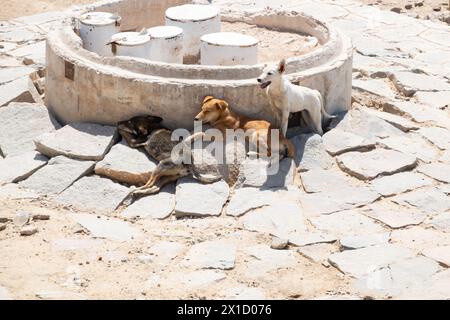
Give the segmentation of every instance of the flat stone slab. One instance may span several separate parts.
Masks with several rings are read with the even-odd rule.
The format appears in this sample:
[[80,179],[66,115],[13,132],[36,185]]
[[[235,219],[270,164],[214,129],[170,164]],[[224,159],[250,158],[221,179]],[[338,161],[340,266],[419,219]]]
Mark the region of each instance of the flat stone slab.
[[446,128],[450,128],[450,118],[445,111],[435,109],[426,105],[418,104],[408,101],[395,101],[397,102],[384,106],[385,110],[392,113],[404,115],[409,116],[413,120],[419,123],[432,123],[438,126]]
[[111,218],[107,217],[100,217],[96,215],[92,214],[75,214],[71,216],[73,220],[89,231],[91,236],[95,238],[102,238],[111,240],[124,242],[125,241],[130,241],[134,239],[140,235],[140,232],[136,229],[132,227],[127,223],[118,219]]
[[159,193],[145,197],[139,199],[132,204],[128,207],[122,212],[122,216],[129,218],[152,219],[165,219],[171,215],[175,208],[175,188],[172,184],[162,189]]
[[44,134],[35,139],[36,149],[40,152],[50,157],[54,157],[59,155],[63,155],[70,158],[84,160],[102,160],[114,143],[116,139],[116,128],[114,127],[88,123],[76,123],[65,126],[57,131]]
[[420,165],[417,170],[422,173],[434,179],[444,183],[450,183],[450,164],[438,163],[432,163],[428,164]]
[[422,211],[427,212],[433,212],[437,213],[444,212],[450,209],[450,198],[443,192],[437,189],[432,187],[427,187],[429,188],[424,188],[396,196],[391,200],[401,205],[410,205],[416,207]]
[[35,72],[35,69],[30,67],[24,66],[18,66],[20,67],[4,68],[0,69],[0,85],[3,84],[7,83],[31,74],[31,73]]
[[413,227],[404,229],[400,229],[392,231],[391,236],[391,242],[415,250],[423,250],[427,248],[448,245],[450,245],[450,234],[430,228],[425,228],[421,226],[413,226]]
[[20,103],[12,103],[5,107],[0,107],[0,153],[4,156],[12,156],[36,150],[33,139],[42,134],[53,131],[59,128],[59,124],[51,117],[46,107],[38,104]]
[[0,85],[0,108],[9,104],[9,103],[16,102],[32,103],[37,102],[30,91],[30,85],[31,79],[27,76],[12,81],[2,85]]
[[152,262],[164,265],[168,264],[174,259],[182,253],[186,248],[184,244],[176,242],[168,241],[160,241],[153,244],[151,248],[147,252],[152,256]]
[[317,134],[302,134],[291,139],[296,149],[295,161],[298,171],[306,171],[319,168],[324,169],[328,169],[332,167],[334,162],[331,156],[326,152],[322,137]]
[[422,254],[434,260],[447,267],[450,267],[450,246],[446,245],[442,246],[440,246],[428,248],[422,251]]
[[366,139],[350,132],[343,131],[339,129],[333,129],[326,133],[322,137],[325,149],[331,155],[335,156],[347,152],[361,150],[366,150],[373,149],[376,145],[372,142],[366,141]]
[[32,199],[38,199],[40,195],[34,191],[25,189],[18,186],[18,184],[12,183],[11,184],[7,184],[2,186],[0,186],[0,199],[3,200],[11,200]]
[[245,188],[239,188],[235,190],[227,207],[226,212],[227,215],[236,217],[241,216],[250,211],[254,209],[260,208],[269,205],[275,201],[277,197],[274,191],[268,190],[261,190],[258,188],[253,188],[247,187]]
[[228,270],[234,268],[236,256],[236,246],[229,241],[221,240],[216,240],[212,241],[207,241],[196,244],[188,251],[182,263],[183,266],[201,269],[217,269]]
[[335,244],[323,243],[314,244],[301,247],[296,250],[301,254],[301,255],[314,262],[323,264],[325,265],[329,265],[328,261],[328,257],[333,253],[338,252],[338,248]]
[[226,182],[220,181],[210,184],[203,184],[191,178],[185,178],[178,180],[176,190],[176,198],[175,213],[177,217],[186,216],[198,216],[202,217],[209,216],[219,216],[225,203],[228,198],[229,192],[229,187]]
[[19,183],[20,186],[27,189],[33,190],[41,194],[54,195],[59,194],[72,185],[78,179],[90,173],[93,169],[95,163],[91,161],[82,161],[70,159],[62,156],[58,156],[49,160],[47,165],[34,173],[31,177]]
[[450,233],[450,214],[446,212],[447,213],[441,213],[437,215],[432,217],[431,219],[426,222],[431,225],[436,229],[445,232]]
[[429,141],[442,150],[450,150],[450,130],[448,130],[443,128],[435,127],[424,127],[419,130],[419,134],[423,136]]
[[340,245],[343,250],[351,250],[363,248],[378,245],[384,245],[388,244],[390,237],[390,232],[385,232],[383,233],[353,235],[345,236],[340,239]]
[[20,155],[8,157],[5,159],[0,158],[0,185],[4,183],[15,183],[23,180],[27,178],[37,170],[42,167],[48,162],[48,158],[42,155],[37,152],[32,151]]
[[264,245],[257,245],[250,247],[246,248],[243,250],[246,254],[255,259],[254,261],[250,261],[247,265],[247,269],[245,273],[245,276],[252,279],[260,277],[265,275],[270,272],[275,270],[288,268],[296,265],[297,261],[292,251],[286,250],[276,250]]
[[387,122],[393,126],[403,131],[403,132],[407,132],[415,130],[417,130],[420,128],[417,124],[412,121],[400,116],[392,114],[393,113],[384,112],[369,108],[364,109],[364,111],[371,115],[375,116]]
[[449,106],[450,96],[450,91],[430,92],[425,92],[421,91],[416,93],[413,98],[416,98],[419,103],[427,105],[432,107],[436,109],[441,109],[445,107],[445,106]]
[[413,96],[417,91],[450,91],[450,84],[446,81],[440,78],[423,74],[416,73],[410,72],[404,72],[400,71],[393,73],[393,79],[394,83],[398,90],[401,90],[403,94],[409,97]]
[[371,180],[381,175],[388,175],[412,169],[417,165],[417,159],[413,156],[404,154],[395,150],[377,149],[372,151],[363,153],[359,152],[351,152],[338,156],[337,162],[340,168],[345,172],[362,180]]
[[401,193],[413,190],[415,189],[433,184],[433,181],[425,176],[414,172],[403,172],[389,176],[386,176],[378,178],[372,181],[371,184],[375,190],[379,193],[384,196],[390,196]]
[[358,90],[367,92],[383,97],[390,99],[394,99],[395,97],[395,93],[391,88],[388,83],[382,80],[374,79],[366,80],[354,79],[352,82],[352,86]]
[[380,143],[390,149],[396,150],[408,155],[414,156],[421,160],[425,162],[430,162],[436,160],[439,154],[438,150],[418,134],[411,134],[407,136],[400,136],[390,137],[380,140]]
[[366,234],[380,233],[386,231],[386,230],[369,218],[355,211],[350,210],[350,211],[339,212],[309,219],[312,225],[318,229],[337,236],[360,235]]
[[57,197],[56,201],[65,205],[70,205],[80,209],[104,212],[111,212],[115,210],[130,193],[129,189],[108,179],[95,176],[91,176],[89,177],[84,177],[76,182]]
[[109,153],[105,156],[103,160],[97,163],[95,167],[95,173],[102,176],[106,177],[121,183],[138,186],[144,185],[150,177],[150,173],[156,168],[157,164],[154,160],[149,158],[146,153],[140,150],[131,148],[127,146],[126,142],[123,141],[117,144],[112,147]]
[[377,202],[369,206],[369,211],[368,209],[367,214],[372,218],[379,221],[385,225],[393,229],[403,228],[404,227],[414,225],[418,225],[425,221],[427,214],[415,208],[408,207],[396,205],[391,202],[385,203],[381,203]]
[[289,239],[289,243],[298,246],[302,247],[303,246],[307,246],[316,244],[333,243],[339,239],[337,237],[331,234],[322,232],[318,232],[314,231],[315,232],[299,232],[290,235]]
[[397,245],[389,244],[384,245],[379,245],[353,250],[349,250],[332,254],[329,258],[329,262],[334,266],[343,272],[356,278],[360,278],[367,275],[372,271],[404,259],[414,257],[414,252],[411,250]]
[[295,164],[293,160],[288,158],[282,160],[274,166],[270,166],[268,161],[263,159],[251,159],[247,158],[241,163],[240,170],[236,187],[257,187],[263,189],[286,187],[294,184],[294,180]]

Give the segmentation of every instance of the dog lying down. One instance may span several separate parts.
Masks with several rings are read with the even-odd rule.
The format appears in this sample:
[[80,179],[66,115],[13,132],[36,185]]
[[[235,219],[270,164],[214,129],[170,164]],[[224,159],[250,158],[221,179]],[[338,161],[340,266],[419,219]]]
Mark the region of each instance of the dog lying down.
[[277,115],[280,128],[284,136],[286,136],[289,118],[289,114],[306,110],[312,121],[313,128],[318,134],[323,135],[323,130],[322,123],[324,119],[334,118],[334,116],[329,115],[324,108],[323,98],[320,92],[306,87],[292,84],[285,75],[286,67],[286,61],[283,59],[278,66],[268,66],[257,79],[262,89],[266,89],[266,93],[269,99],[272,110]]

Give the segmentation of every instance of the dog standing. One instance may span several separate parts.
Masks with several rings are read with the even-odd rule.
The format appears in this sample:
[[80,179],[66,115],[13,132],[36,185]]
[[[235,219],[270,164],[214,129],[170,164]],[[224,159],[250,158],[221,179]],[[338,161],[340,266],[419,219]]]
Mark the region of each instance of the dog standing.
[[323,118],[333,118],[333,116],[329,115],[324,108],[323,99],[320,92],[309,88],[292,84],[284,74],[286,67],[286,61],[283,59],[277,67],[267,67],[261,75],[257,79],[262,89],[266,89],[266,93],[270,101],[271,106],[274,110],[278,117],[278,121],[283,135],[286,136],[288,126],[289,114],[292,113],[306,110],[308,113],[313,123],[315,131],[323,136],[322,122]]

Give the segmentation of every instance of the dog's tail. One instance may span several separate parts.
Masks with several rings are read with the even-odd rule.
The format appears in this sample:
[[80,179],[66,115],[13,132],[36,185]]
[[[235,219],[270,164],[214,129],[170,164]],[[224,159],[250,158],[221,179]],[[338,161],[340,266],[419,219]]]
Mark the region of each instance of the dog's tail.
[[325,110],[323,97],[322,94],[319,93],[319,97],[321,105],[322,114],[324,115],[324,118],[329,119],[331,119],[336,118],[336,116],[332,115],[331,115]]

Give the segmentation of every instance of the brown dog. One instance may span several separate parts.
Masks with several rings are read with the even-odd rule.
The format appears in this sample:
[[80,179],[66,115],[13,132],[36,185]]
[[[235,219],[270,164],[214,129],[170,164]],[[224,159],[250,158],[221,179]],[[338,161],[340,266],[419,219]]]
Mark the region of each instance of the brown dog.
[[164,127],[160,124],[163,120],[162,118],[155,116],[148,115],[146,116],[137,116],[130,119],[126,121],[122,121],[118,123],[118,130],[121,136],[125,139],[127,143],[130,147],[135,148],[142,147],[147,140],[150,134],[154,131],[158,129],[162,129]]
[[[255,120],[245,116],[237,114],[230,109],[228,104],[226,101],[209,96],[204,99],[201,109],[201,111],[195,118],[196,121],[201,121],[206,124],[210,124],[212,127],[221,131],[224,138],[225,137],[227,128],[235,130],[240,129],[244,131],[245,133],[253,131],[248,138],[250,143],[251,143],[255,146],[262,145],[266,148],[268,156],[271,156],[274,150],[271,150],[271,137],[270,130],[274,129],[268,121],[262,120]],[[287,139],[280,133],[279,136],[279,149],[278,151],[281,157],[288,157],[293,158],[295,154],[295,148],[291,141]]]

